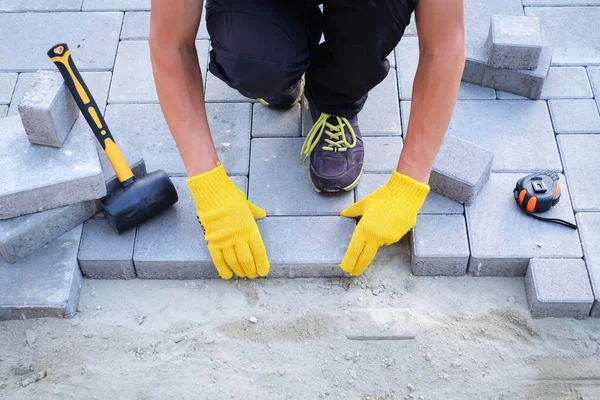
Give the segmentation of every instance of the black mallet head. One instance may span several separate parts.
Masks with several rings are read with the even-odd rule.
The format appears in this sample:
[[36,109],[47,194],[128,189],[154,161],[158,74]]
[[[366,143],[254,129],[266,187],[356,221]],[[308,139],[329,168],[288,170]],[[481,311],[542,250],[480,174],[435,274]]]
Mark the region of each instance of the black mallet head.
[[159,170],[142,177],[134,179],[133,183],[124,185],[101,203],[106,218],[109,223],[117,233],[121,233],[139,225],[157,215],[171,206],[178,201],[178,196],[175,188],[172,182],[168,176],[164,171]]

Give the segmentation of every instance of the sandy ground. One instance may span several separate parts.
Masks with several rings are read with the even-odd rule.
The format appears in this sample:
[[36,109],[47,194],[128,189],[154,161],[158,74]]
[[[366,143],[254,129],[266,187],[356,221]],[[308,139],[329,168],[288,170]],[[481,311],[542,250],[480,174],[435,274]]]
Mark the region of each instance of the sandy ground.
[[[410,275],[406,242],[382,250],[366,274],[358,279],[328,279],[233,281],[84,281],[77,318],[70,320],[47,319],[0,322],[0,399],[371,399],[600,399],[600,320],[531,319],[527,310],[522,278],[421,278]],[[386,341],[352,341],[345,338],[353,315],[375,309],[393,309],[407,316],[406,331],[415,334],[414,340]]]

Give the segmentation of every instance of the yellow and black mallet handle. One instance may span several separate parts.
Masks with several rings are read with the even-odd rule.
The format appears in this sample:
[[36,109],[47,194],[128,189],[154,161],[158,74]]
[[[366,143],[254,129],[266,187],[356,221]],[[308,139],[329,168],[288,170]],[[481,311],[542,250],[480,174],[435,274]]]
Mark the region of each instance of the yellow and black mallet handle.
[[97,105],[74,63],[69,49],[67,44],[62,43],[54,46],[49,50],[47,54],[55,64],[62,75],[66,84],[73,96],[79,108],[105,152],[110,162],[113,167],[120,182],[127,186],[135,180],[134,175],[125,158],[116,144],[104,119]]

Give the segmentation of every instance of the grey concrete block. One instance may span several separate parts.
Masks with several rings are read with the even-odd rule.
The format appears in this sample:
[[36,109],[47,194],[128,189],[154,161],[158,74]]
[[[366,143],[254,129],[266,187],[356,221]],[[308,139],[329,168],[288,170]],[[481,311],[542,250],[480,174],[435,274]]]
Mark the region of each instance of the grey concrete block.
[[[202,229],[196,217],[195,206],[184,177],[172,179],[179,195],[179,201],[171,208],[158,216],[138,227],[134,250],[133,260],[138,278],[149,279],[198,279],[217,278],[218,276],[208,250]],[[247,181],[246,177],[232,177],[232,181],[242,190],[246,191]]]
[[[535,219],[523,212],[516,203],[512,193],[518,179],[522,178],[524,174],[493,174],[473,205],[465,207],[471,254],[468,270],[471,275],[480,276],[505,276],[509,277],[524,276],[530,259],[535,258],[581,258],[583,253],[577,232],[564,226]],[[567,181],[560,175],[562,195],[559,203],[549,211],[540,215],[544,217],[562,219],[574,223],[574,218]]]
[[81,234],[80,225],[37,251],[17,264],[7,264],[0,262],[0,320],[21,319],[44,317],[72,317],[76,311],[81,283],[81,275],[77,261],[77,255]]
[[259,138],[252,140],[250,163],[249,196],[250,201],[265,209],[268,215],[296,216],[301,215],[339,215],[340,211],[352,204],[354,199],[353,190],[336,196],[324,196],[315,192],[310,183],[308,175],[308,162],[300,165],[300,152],[304,138]]
[[588,273],[594,294],[595,299],[591,314],[592,317],[600,318],[600,231],[598,228],[600,225],[600,213],[577,213],[576,217],[579,232],[584,252],[584,256]]
[[41,70],[36,73],[30,85],[17,106],[30,143],[56,147],[60,147],[66,138],[79,114],[78,106],[66,85],[62,76],[59,72]]
[[258,99],[251,99],[244,96],[235,89],[229,86],[224,82],[209,71],[208,71],[205,77],[206,86],[205,97],[206,102],[244,102],[248,103],[253,102],[258,102]]
[[[117,143],[135,150],[142,155],[148,171],[163,170],[169,175],[180,176],[186,176],[185,169],[174,140],[168,128],[158,104],[112,104],[107,107],[106,118]],[[229,174],[238,175],[248,175],[250,139],[251,104],[220,104],[206,104],[208,119],[218,156]]]
[[96,201],[92,200],[41,212],[4,220],[0,220],[0,254],[6,263],[14,263],[20,260],[91,218],[98,212],[99,208]]
[[16,12],[39,11],[79,11],[83,0],[0,0],[0,12]]
[[6,219],[89,200],[100,198],[107,194],[100,164],[94,143],[95,139],[84,133],[72,131],[60,149],[33,145],[27,140],[20,118],[18,116],[0,119],[0,155],[0,170],[9,172],[0,174],[0,219]]
[[[109,196],[117,190],[121,185],[113,168],[105,153],[99,143],[97,143],[97,149],[106,186],[107,197]],[[119,146],[133,173],[136,178],[139,178],[146,175],[147,172],[144,160],[140,153],[126,145],[127,146]]]
[[[493,172],[526,172],[542,170],[562,171],[562,166],[546,101],[538,101],[496,100],[492,101],[483,100],[481,101],[458,101],[447,133],[456,136],[464,140],[477,144],[494,153]],[[407,124],[410,111],[410,102],[401,102],[403,124]]]
[[400,154],[403,147],[403,140],[401,136],[380,136],[378,137],[364,137],[363,141],[365,152],[364,167],[364,171],[370,173],[391,173],[397,166]]
[[396,79],[396,70],[390,69],[387,76],[381,83],[371,90],[364,106],[358,117],[360,126],[362,136],[379,135],[402,135],[399,103]]
[[590,99],[565,99],[561,100],[548,100],[550,112],[556,133],[600,133],[600,114],[594,100]]
[[461,203],[472,204],[478,194],[485,185],[490,177],[494,154],[484,148],[453,136],[447,135],[437,155],[430,178],[429,183],[431,190],[448,198]]
[[82,11],[109,11],[116,10],[120,11],[143,10],[150,10],[150,0],[84,0],[82,7]]
[[483,76],[482,85],[488,87],[503,91],[520,95],[533,99],[539,99],[541,95],[545,81],[548,75],[552,59],[553,50],[549,47],[544,47],[540,56],[537,68],[533,70],[520,70],[486,67]]
[[407,26],[404,32],[404,36],[416,36],[417,34],[416,24],[415,19],[415,13],[412,13],[409,25]]
[[536,16],[540,18],[545,45],[554,48],[553,64],[558,66],[573,65],[600,65],[600,48],[598,44],[600,40],[600,7],[526,7],[525,14],[529,16]]
[[[141,40],[148,39],[150,27],[150,11],[127,11],[125,15],[121,32],[120,40]],[[205,13],[204,11],[203,13],[201,24],[196,37],[198,39],[210,39],[206,30]]]
[[469,257],[469,248],[464,215],[418,215],[416,225],[411,232],[411,267],[413,275],[420,276],[460,276],[466,274]]
[[[399,85],[400,100],[410,100],[412,96],[414,78],[417,70],[419,58],[419,52],[418,39],[415,37],[406,37],[396,47],[397,60],[398,66],[397,70]],[[483,69],[479,70],[478,64],[472,65],[467,61],[462,84],[459,90],[458,99],[495,99],[496,97],[494,89],[479,86],[483,78]],[[481,68],[485,67],[485,63],[481,63]]]
[[600,197],[593,188],[597,179],[600,179],[600,159],[598,156],[600,153],[600,135],[586,135],[558,135],[558,142],[565,169],[565,173],[569,182],[571,197],[576,212],[585,211],[600,211]]
[[524,16],[523,8],[520,0],[490,1],[467,0],[464,2],[466,61],[465,70],[463,76],[463,81],[481,85],[483,78],[483,73],[487,65],[488,59],[488,49],[487,42],[492,16],[496,14]]
[[[81,74],[100,109],[103,113],[104,111],[107,100],[110,83],[112,75],[111,72],[104,71],[102,72],[82,72]],[[21,73],[18,77],[17,83],[14,91],[8,115],[18,115],[18,104],[31,83],[36,73]]]
[[[50,47],[57,43],[66,42],[73,50],[73,56],[75,63],[80,70],[112,70],[122,22],[123,14],[119,12],[93,13],[69,12],[53,12],[51,13],[0,13],[0,35],[3,39],[0,43],[0,54],[11,56],[0,58],[0,71],[20,72],[33,71],[52,67],[46,53]],[[22,32],[27,32],[25,38]]]
[[600,66],[595,67],[588,67],[587,70],[591,84],[595,99],[599,110],[600,110]]
[[[132,41],[122,41],[119,45],[111,86],[109,99],[109,103],[154,103],[158,102],[158,98],[153,77],[148,40]],[[205,78],[206,75],[207,62],[208,52],[208,41],[200,40],[195,42],[202,73]]]
[[531,70],[536,69],[541,55],[543,43],[540,22],[537,17],[500,15],[494,15],[491,22],[488,43],[489,56],[488,63],[491,67],[498,68],[521,69]]
[[[593,96],[585,67],[551,67],[543,87],[540,99],[561,99],[584,98],[592,98]],[[498,91],[496,96],[500,99],[527,99],[524,97],[506,92]]]
[[537,258],[531,260],[525,278],[525,289],[531,315],[535,318],[553,317],[558,318],[573,318],[582,319],[589,316],[594,300],[592,289],[584,261],[580,259],[543,259]]
[[92,279],[132,279],[136,277],[133,261],[133,253],[136,229],[132,229],[124,233],[120,234],[116,234],[105,219],[93,219],[88,221],[84,224],[82,236],[78,254],[78,259],[81,271],[84,277]]
[[269,277],[276,278],[282,277],[291,278],[318,277],[338,277],[346,275],[339,267],[356,226],[355,220],[336,216],[327,217],[267,217],[257,222],[263,238],[271,266]]
[[5,105],[0,105],[0,118],[3,118],[7,116],[9,108]]
[[18,74],[14,73],[0,73],[0,105],[6,104],[10,103],[17,80]]
[[259,103],[255,103],[253,106],[252,137],[297,137],[301,135],[301,105],[297,104],[292,108],[288,110],[280,110],[267,107]]
[[[459,203],[433,192],[430,192],[427,197],[421,209],[419,214],[423,215],[430,214],[463,214],[464,210],[464,206]],[[360,183],[356,188],[356,200],[358,201],[365,197],[389,181],[390,174],[379,174],[365,173],[362,178]]]

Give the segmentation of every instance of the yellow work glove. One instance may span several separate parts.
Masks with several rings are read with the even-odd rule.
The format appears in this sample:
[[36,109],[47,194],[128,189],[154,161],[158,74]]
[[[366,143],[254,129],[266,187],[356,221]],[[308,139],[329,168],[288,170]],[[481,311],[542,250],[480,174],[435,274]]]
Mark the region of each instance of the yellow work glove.
[[187,183],[190,188],[196,207],[197,217],[204,229],[209,251],[216,268],[221,278],[230,279],[234,273],[240,277],[254,278],[267,275],[270,267],[265,248],[255,220],[266,216],[265,211],[249,202],[243,192],[236,187],[226,174],[223,165],[219,164],[216,168],[188,179]]
[[393,171],[392,176],[387,183],[371,194],[342,211],[341,215],[347,217],[362,217],[356,228],[341,264],[341,269],[354,276],[360,275],[368,266],[376,254],[379,247],[397,242],[416,224],[416,217],[425,200],[430,188],[426,185],[396,171]]

